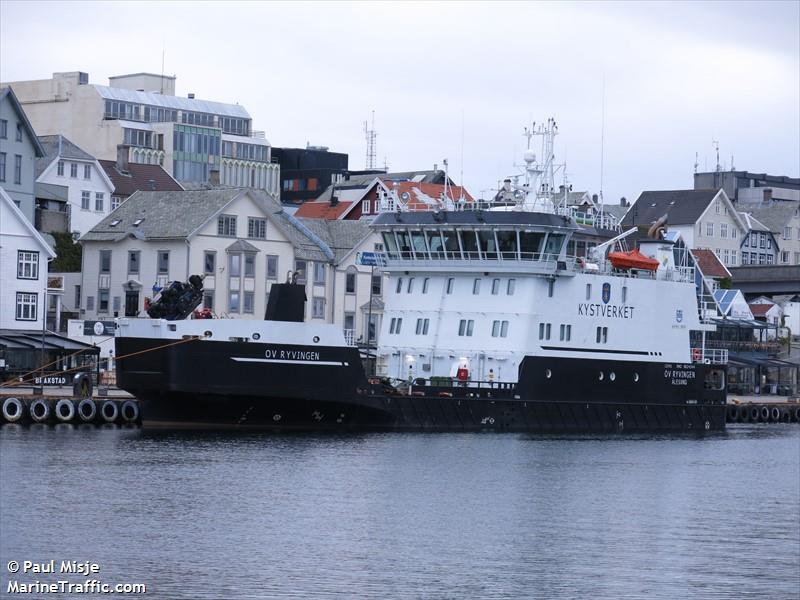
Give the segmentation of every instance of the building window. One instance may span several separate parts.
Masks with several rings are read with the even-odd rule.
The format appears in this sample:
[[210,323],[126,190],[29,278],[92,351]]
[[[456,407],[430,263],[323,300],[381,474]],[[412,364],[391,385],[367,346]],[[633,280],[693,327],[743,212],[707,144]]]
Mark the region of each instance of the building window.
[[721,204],[718,200],[715,204],[715,208],[716,214],[720,214],[721,210]]
[[513,295],[515,291],[515,280],[516,279],[512,278],[508,280],[507,287],[507,295]]
[[0,152],[0,182],[6,182],[6,152]]
[[94,296],[89,295],[91,296],[87,296],[86,309],[88,311],[94,311],[94,300],[95,300]]
[[157,266],[159,275],[168,275],[169,271],[169,251],[158,251],[158,261]]
[[232,289],[229,293],[229,302],[228,304],[229,308],[229,312],[234,313],[240,313],[240,292]]
[[140,271],[140,251],[128,251],[128,274],[138,274]]
[[381,274],[372,275],[372,294],[379,297],[382,293],[382,282],[383,278]]
[[8,124],[7,120],[1,118],[0,123],[0,139],[7,139],[7,134]]
[[85,165],[84,166],[84,179],[86,180],[90,180],[91,178],[91,165],[87,164]]
[[15,155],[14,178],[14,184],[21,184],[22,156],[20,155]]
[[111,274],[111,250],[99,250],[99,272],[102,274]]
[[325,263],[319,262],[314,262],[314,284],[319,285],[324,285],[326,278],[326,267]]
[[39,273],[39,253],[34,251],[24,251],[20,250],[18,253],[17,276],[18,279],[38,279]]
[[104,211],[104,193],[100,192],[96,192],[95,197],[95,211]]
[[81,285],[74,285],[74,306],[75,310],[79,310],[81,303]]
[[111,199],[111,211],[115,210],[119,207],[123,200],[121,197],[117,196],[112,196]]
[[713,236],[714,234],[714,224],[713,222],[711,223],[707,223],[706,230],[707,235],[709,236]]
[[297,275],[297,279],[298,283],[306,284],[307,280],[307,261],[303,260],[295,260],[295,271]]
[[29,321],[33,321],[37,320],[37,314],[38,294],[34,293],[17,292],[16,297],[16,320]]
[[723,252],[723,264],[728,265],[729,263],[729,251],[728,249],[724,249]]
[[781,254],[781,262],[784,264],[788,264],[789,262],[790,255],[789,251],[782,251]]
[[278,255],[267,255],[266,259],[267,269],[267,279],[277,279],[278,267]]
[[496,279],[498,278],[492,280],[492,284],[491,293],[493,295],[495,295],[499,294],[500,284],[500,279]]
[[[348,269],[345,275],[345,292],[348,294],[355,294],[356,292],[357,272],[355,268],[351,266]],[[401,285],[401,281],[399,279],[397,283]]]
[[792,228],[789,226],[785,226],[783,230],[783,239],[786,240],[790,240],[791,238],[791,232]]
[[229,277],[241,277],[241,254],[229,254]]
[[475,278],[473,284],[473,294],[475,295],[479,294],[480,290],[481,279],[479,278]]
[[325,307],[325,297],[314,297],[312,303],[312,318],[320,319],[324,319],[325,315],[324,311]]
[[90,201],[91,193],[88,191],[81,191],[81,208],[84,210],[90,210]]
[[60,176],[64,176],[64,161],[59,160],[57,164],[57,175]]
[[721,223],[720,226],[720,237],[723,238],[727,238],[728,236],[728,231],[727,224],[725,223]]
[[117,313],[121,310],[121,296],[114,296],[113,299],[113,310],[116,314]]
[[204,254],[204,274],[211,275],[215,275],[216,252],[212,251],[206,251]]
[[622,288],[621,299],[622,304],[625,304],[627,301],[627,296],[628,290],[627,286],[623,286]]
[[237,217],[232,215],[220,215],[218,219],[218,235],[226,237],[236,237],[236,221]]
[[255,268],[256,254],[244,254],[244,276],[246,277],[255,278]]
[[98,292],[98,313],[108,313],[109,309],[109,289],[99,289]]
[[732,239],[736,239],[738,234],[737,233],[738,230],[737,229],[734,225],[732,228],[731,226],[731,237]]
[[244,301],[243,312],[249,314],[254,314],[254,292],[245,291],[244,294]]
[[355,328],[355,313],[350,312],[344,314],[344,329],[346,330],[353,331]]
[[16,132],[15,141],[20,142],[22,142],[22,124],[18,122],[16,125]]
[[447,294],[452,294],[454,285],[454,278],[450,277],[452,278],[448,278],[447,282],[446,291]]
[[78,172],[78,164],[76,163],[70,163],[70,177],[73,178],[77,178]]
[[742,265],[748,265],[749,263],[749,253],[744,251],[742,253]]
[[205,290],[203,293],[203,307],[213,311],[214,307],[214,290]]
[[266,218],[258,218],[248,217],[248,238],[261,239],[266,239]]

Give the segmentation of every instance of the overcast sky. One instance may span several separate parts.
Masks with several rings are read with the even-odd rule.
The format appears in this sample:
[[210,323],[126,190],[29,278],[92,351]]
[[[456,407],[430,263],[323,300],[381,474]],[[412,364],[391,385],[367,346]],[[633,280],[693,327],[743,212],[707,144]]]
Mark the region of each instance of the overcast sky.
[[716,163],[712,141],[718,139],[723,166],[755,172],[800,177],[800,2],[640,3],[364,3],[66,2],[43,3],[3,0],[0,4],[0,80],[48,79],[54,71],[88,71],[91,83],[107,85],[109,76],[145,71],[160,73],[165,52],[164,73],[177,75],[177,95],[194,92],[198,98],[242,104],[274,146],[304,147],[307,142],[350,154],[350,169],[364,169],[366,145],[362,125],[375,112],[378,163],[394,170],[423,170],[449,158],[451,176],[479,196],[516,170],[525,146],[523,126],[553,116],[558,121],[557,160],[566,160],[568,177],[576,190],[600,191],[603,84],[605,80],[604,198],[615,204],[621,195],[634,200],[642,190],[691,188],[696,151],[702,171]]

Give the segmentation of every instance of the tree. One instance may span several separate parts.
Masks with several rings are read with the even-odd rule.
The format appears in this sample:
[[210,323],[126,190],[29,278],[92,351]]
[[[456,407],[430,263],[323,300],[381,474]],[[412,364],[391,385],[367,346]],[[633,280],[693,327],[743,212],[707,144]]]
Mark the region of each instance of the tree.
[[55,249],[57,256],[50,264],[49,269],[52,272],[80,272],[82,261],[82,246],[73,240],[71,233],[65,232],[54,232],[50,234],[56,239],[56,245]]

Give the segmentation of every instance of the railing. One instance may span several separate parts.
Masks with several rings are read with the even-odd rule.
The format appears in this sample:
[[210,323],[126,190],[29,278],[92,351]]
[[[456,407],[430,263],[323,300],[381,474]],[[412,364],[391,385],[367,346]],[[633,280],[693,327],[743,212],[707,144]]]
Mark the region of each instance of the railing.
[[701,348],[691,348],[692,363],[719,364],[728,364],[728,349],[712,348],[706,348],[705,349]]
[[348,346],[357,346],[355,334],[355,330],[351,329],[345,329],[343,330],[345,342]]
[[723,349],[726,351],[749,352],[776,355],[781,351],[781,343],[777,341],[764,342],[750,341],[716,340],[708,340],[705,342],[707,350],[710,348],[715,349]]

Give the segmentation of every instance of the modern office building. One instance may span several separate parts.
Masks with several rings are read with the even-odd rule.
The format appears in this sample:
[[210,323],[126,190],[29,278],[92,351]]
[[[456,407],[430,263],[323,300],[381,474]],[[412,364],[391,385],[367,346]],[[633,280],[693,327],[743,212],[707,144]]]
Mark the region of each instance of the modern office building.
[[254,131],[251,116],[242,105],[203,100],[190,93],[187,97],[175,96],[175,77],[143,73],[110,77],[108,86],[90,84],[88,74],[83,72],[54,73],[52,79],[12,82],[12,86],[39,136],[62,134],[95,158],[117,161],[119,146],[126,152],[130,163],[159,164],[179,182],[255,188],[265,191],[275,198],[279,196],[280,167],[272,159],[271,147],[263,131]]
[[762,173],[753,173],[746,171],[721,171],[694,173],[694,190],[723,188],[728,196],[733,202],[749,203],[774,200],[789,201],[800,201],[800,178],[770,175]]
[[315,200],[330,184],[344,179],[348,169],[348,154],[332,152],[325,146],[309,146],[305,148],[272,148],[272,159],[277,161],[280,166],[281,190],[281,202],[289,204],[299,204],[311,200]]

